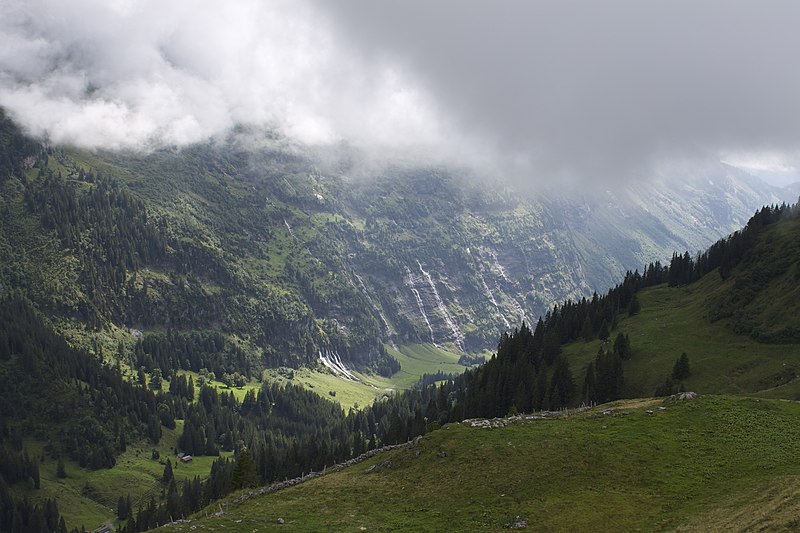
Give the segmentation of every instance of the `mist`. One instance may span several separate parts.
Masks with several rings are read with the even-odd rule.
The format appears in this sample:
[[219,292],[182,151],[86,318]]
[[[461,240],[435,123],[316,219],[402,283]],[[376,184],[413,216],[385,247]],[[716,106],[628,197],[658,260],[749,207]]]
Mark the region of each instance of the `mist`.
[[494,174],[547,183],[603,183],[647,177],[653,167],[674,159],[723,160],[768,178],[791,181],[800,150],[800,71],[798,63],[800,6],[793,2],[688,1],[646,2],[629,0],[544,2],[453,0],[400,2],[347,0],[338,2],[245,0],[224,4],[210,1],[80,0],[73,2],[3,0],[0,24],[0,104],[30,133],[54,143],[93,149],[150,150],[164,146],[182,146],[224,136],[236,125],[257,126],[307,145],[346,144],[373,158],[454,162]]

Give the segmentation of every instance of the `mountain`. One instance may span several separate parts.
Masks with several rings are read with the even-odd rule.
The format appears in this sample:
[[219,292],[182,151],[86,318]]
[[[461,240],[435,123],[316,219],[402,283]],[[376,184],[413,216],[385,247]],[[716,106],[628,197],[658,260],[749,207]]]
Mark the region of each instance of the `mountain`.
[[[40,145],[22,135],[8,118],[2,118],[2,160],[0,236],[0,293],[22,291],[74,344],[120,356],[131,367],[160,365],[166,373],[171,367],[250,375],[264,367],[316,365],[320,359],[336,371],[355,368],[390,375],[399,367],[384,345],[427,342],[459,352],[480,352],[494,346],[498,333],[543,314],[554,302],[610,287],[624,271],[669,255],[675,249],[699,249],[740,226],[758,205],[782,201],[784,193],[721,163],[689,176],[682,168],[662,172],[649,187],[642,183],[621,192],[529,195],[514,188],[461,177],[453,170],[403,165],[364,166],[350,151],[324,157],[274,137],[254,145],[250,132],[182,150],[162,150],[146,154],[81,151]],[[215,349],[192,355],[181,353],[169,361],[157,354],[175,350],[177,333]]]
[[[533,331],[524,326],[501,337],[496,357],[462,377],[416,395],[413,391],[398,402],[398,431],[385,434],[383,443],[409,442],[321,474],[263,489],[235,494],[216,506],[218,513],[198,513],[185,522],[168,525],[168,531],[222,528],[233,531],[249,531],[255,524],[299,530],[381,528],[393,530],[498,530],[523,527],[539,531],[704,530],[791,530],[795,525],[798,470],[791,459],[798,441],[795,428],[800,417],[797,403],[774,400],[800,398],[797,270],[800,258],[800,206],[763,207],[738,231],[695,256],[675,253],[669,265],[649,264],[642,274],[629,272],[623,281],[604,295],[553,307]],[[426,436],[409,440],[421,409],[429,423]],[[602,401],[600,406],[563,409],[565,405]],[[563,387],[559,374],[572,384]]]
[[[800,291],[798,287],[800,255],[800,222],[794,209],[779,217],[768,209],[761,210],[744,229],[712,246],[694,266],[694,281],[645,289],[638,293],[641,310],[637,315],[620,317],[616,334],[622,333],[630,337],[631,355],[624,364],[625,384],[624,397],[648,396],[669,379],[674,363],[682,353],[686,353],[694,371],[685,381],[685,386],[695,391],[742,394],[795,399],[800,397],[800,368],[795,361],[800,351]],[[575,366],[578,377],[594,359],[603,342],[595,339],[588,342],[578,340],[565,346],[564,353]],[[709,260],[722,262],[722,268],[702,265]]]
[[592,409],[451,424],[400,449],[385,452],[358,464],[276,492],[246,499],[238,494],[188,522],[170,525],[162,530],[173,532],[220,530],[237,532],[288,529],[295,531],[346,530],[437,531],[499,531],[524,528],[529,531],[701,531],[792,530],[799,507],[796,497],[800,472],[793,458],[798,452],[800,408],[796,403],[726,397],[701,396],[688,400],[638,400],[617,402]]
[[[493,228],[534,203],[509,196],[493,211],[475,208],[491,196],[469,194],[476,186],[439,174],[393,170],[368,181],[303,174],[265,180],[267,161],[281,169],[311,164],[286,151],[260,156],[207,146],[202,150],[148,154],[94,154],[39,146],[17,134],[0,138],[25,158],[4,158],[8,174],[2,181],[2,312],[0,322],[0,400],[20,408],[0,412],[0,523],[14,531],[64,518],[69,527],[109,520],[115,505],[127,531],[143,530],[193,512],[239,488],[316,472],[380,446],[400,443],[469,417],[553,409],[690,386],[701,392],[751,392],[783,398],[795,391],[796,314],[797,207],[777,206],[760,209],[742,229],[697,255],[674,254],[669,266],[653,263],[600,296],[585,297],[551,307],[540,321],[501,333],[496,356],[460,377],[446,374],[459,367],[434,347],[383,346],[382,339],[401,344],[415,339],[399,327],[403,300],[422,308],[441,301],[441,321],[457,327],[465,311],[447,304],[468,291],[430,266],[481,245],[468,237]],[[423,372],[436,369],[416,386],[347,413],[326,397],[335,397],[337,386],[314,388],[286,367],[257,379],[264,364],[310,364],[319,356],[343,377],[350,373],[354,360],[340,357],[346,343],[370,330],[354,326],[373,324],[379,330],[381,313],[395,334],[372,340],[375,356],[361,364],[400,375],[407,387]],[[580,215],[592,223],[613,219],[620,203],[590,204]],[[367,191],[382,187],[380,211],[371,219]],[[537,219],[530,212],[521,219],[547,227],[548,204],[542,199]],[[460,214],[478,230],[469,232],[440,213]],[[511,264],[497,255],[502,274],[511,281]],[[318,188],[299,195],[300,186],[313,178]],[[172,455],[179,451],[195,457],[187,466]],[[575,231],[564,221],[550,238]],[[686,369],[677,372],[680,353],[687,352]],[[496,250],[516,244],[497,237]],[[442,326],[429,319],[434,339]],[[253,204],[254,189],[268,200]],[[555,258],[569,247],[550,247]]]

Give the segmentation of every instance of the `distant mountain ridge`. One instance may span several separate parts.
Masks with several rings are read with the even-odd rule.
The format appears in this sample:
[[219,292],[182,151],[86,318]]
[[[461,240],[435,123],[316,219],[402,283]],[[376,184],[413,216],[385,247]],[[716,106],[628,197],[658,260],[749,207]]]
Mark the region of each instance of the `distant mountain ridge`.
[[696,176],[661,176],[651,185],[635,184],[627,193],[582,198],[526,197],[516,191],[463,180],[443,169],[384,167],[366,179],[348,179],[349,167],[322,172],[313,158],[282,148],[253,149],[236,143],[199,145],[178,152],[165,150],[145,155],[81,151],[37,145],[26,138],[5,118],[0,141],[4,173],[0,181],[0,246],[4,251],[0,273],[0,291],[23,291],[74,340],[94,350],[98,343],[113,353],[122,339],[125,354],[137,367],[144,359],[133,350],[139,334],[161,340],[168,331],[215,331],[221,333],[231,361],[215,363],[220,371],[241,370],[243,356],[251,367],[314,364],[327,349],[349,365],[391,374],[397,367],[383,349],[383,343],[430,342],[469,352],[493,347],[500,332],[544,313],[553,303],[610,287],[624,271],[656,259],[665,259],[676,249],[699,249],[739,227],[761,205],[785,200],[783,192],[722,164]]

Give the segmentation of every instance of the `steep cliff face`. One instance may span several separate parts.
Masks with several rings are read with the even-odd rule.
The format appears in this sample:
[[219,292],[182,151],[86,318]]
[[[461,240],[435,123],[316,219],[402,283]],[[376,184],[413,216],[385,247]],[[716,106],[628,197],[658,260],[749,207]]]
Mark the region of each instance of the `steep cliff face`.
[[[17,142],[2,145],[5,173],[0,180],[0,250],[0,291],[21,290],[75,340],[116,350],[120,338],[129,350],[136,340],[127,332],[134,330],[146,336],[165,331],[218,331],[224,335],[226,353],[244,353],[256,365],[328,364],[340,370],[366,366],[388,374],[394,369],[383,343],[428,342],[467,352],[493,348],[499,332],[536,319],[556,302],[605,290],[627,269],[640,268],[645,262],[668,259],[674,250],[697,250],[741,226],[758,206],[784,199],[779,191],[721,164],[693,176],[678,168],[619,192],[526,196],[504,185],[468,181],[439,168],[385,167],[357,180],[347,176],[347,170],[320,170],[311,158],[288,148],[254,149],[224,143],[149,154],[88,153]],[[4,138],[20,140],[22,136],[5,120]]]
[[610,287],[627,269],[641,268],[646,262],[668,259],[674,250],[696,251],[740,227],[759,205],[784,201],[787,192],[771,187],[735,169],[719,164],[690,175],[688,169],[674,169],[646,184],[627,184],[626,192],[603,191],[594,195],[525,197],[477,187],[441,173],[422,171],[390,174],[350,185],[345,202],[352,218],[364,221],[353,263],[379,296],[384,335],[399,336],[399,342],[414,340],[444,344],[466,351],[490,347],[502,330],[515,327],[523,320],[534,321],[552,305],[566,298],[579,298]]

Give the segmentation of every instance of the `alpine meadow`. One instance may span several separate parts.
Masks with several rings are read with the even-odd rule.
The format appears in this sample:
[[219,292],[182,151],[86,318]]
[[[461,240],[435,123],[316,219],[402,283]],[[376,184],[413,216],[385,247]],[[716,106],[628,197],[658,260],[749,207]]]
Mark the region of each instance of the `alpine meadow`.
[[720,1],[529,3],[519,1],[343,2],[243,0],[229,6],[214,2],[0,0],[0,533],[336,531],[797,531],[800,527],[800,184],[797,54],[799,8],[790,3],[734,4]]

